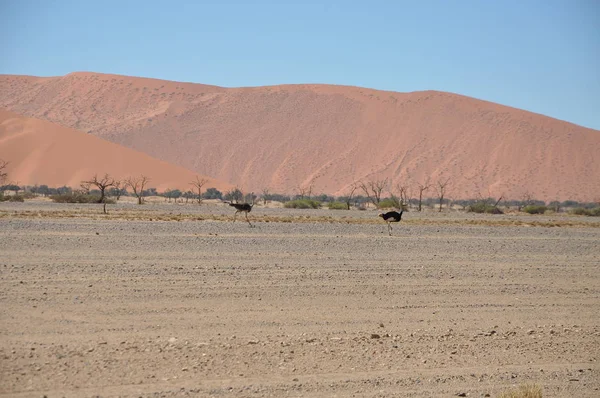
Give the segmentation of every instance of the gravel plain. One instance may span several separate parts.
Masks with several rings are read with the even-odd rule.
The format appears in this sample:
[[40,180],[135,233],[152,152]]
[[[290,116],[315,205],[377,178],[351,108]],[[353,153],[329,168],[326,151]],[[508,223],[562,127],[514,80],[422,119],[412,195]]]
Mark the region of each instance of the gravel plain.
[[0,397],[170,397],[179,396],[286,397],[404,397],[495,396],[512,387],[532,382],[542,387],[545,397],[600,397],[600,228],[597,222],[585,217],[551,216],[485,216],[460,213],[406,213],[403,222],[394,226],[393,237],[374,211],[300,210],[257,208],[249,215],[255,226],[251,229],[245,221],[232,223],[233,210],[224,205],[109,205],[109,216],[103,216],[96,205],[66,205],[35,202],[0,204]]

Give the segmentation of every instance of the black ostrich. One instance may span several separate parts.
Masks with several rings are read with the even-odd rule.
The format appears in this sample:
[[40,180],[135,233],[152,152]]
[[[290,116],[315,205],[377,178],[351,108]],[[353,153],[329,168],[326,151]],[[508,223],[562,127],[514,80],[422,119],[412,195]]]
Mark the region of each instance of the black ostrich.
[[381,217],[387,222],[388,226],[388,232],[390,237],[391,235],[392,228],[391,223],[394,222],[400,222],[403,213],[402,209],[400,213],[396,211],[392,211],[385,213],[381,213],[380,212],[379,217]]
[[251,223],[248,218],[248,214],[252,209],[254,205],[254,194],[252,193],[251,195],[253,199],[251,204],[247,203],[239,203],[225,202],[236,209],[233,222],[235,222],[237,214],[241,212],[244,212],[246,217],[247,222],[249,223],[250,227],[254,227]]

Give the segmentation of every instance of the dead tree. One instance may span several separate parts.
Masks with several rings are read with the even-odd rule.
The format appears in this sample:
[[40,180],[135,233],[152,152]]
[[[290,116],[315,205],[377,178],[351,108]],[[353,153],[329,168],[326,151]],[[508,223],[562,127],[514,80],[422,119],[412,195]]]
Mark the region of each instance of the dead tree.
[[439,200],[439,210],[437,211],[441,212],[443,203],[444,197],[447,192],[448,185],[450,181],[450,177],[446,178],[441,177],[437,182],[437,186],[436,188]]
[[410,186],[406,183],[398,183],[396,186],[397,191],[399,195],[399,204],[400,204],[399,208],[403,209],[410,204]]
[[358,184],[354,183],[350,186],[350,189],[348,194],[346,197],[345,201],[347,208],[347,210],[350,210],[350,204],[354,195],[354,194],[358,188]]
[[428,190],[431,186],[430,178],[428,177],[423,183],[419,182],[417,182],[417,183],[419,194],[418,211],[421,212],[422,210],[422,201],[424,192]]
[[122,188],[124,188],[124,182],[120,180],[116,180],[114,186],[113,191],[115,198],[117,201],[119,200],[121,195],[122,195]]
[[208,179],[204,178],[200,178],[199,176],[196,176],[196,179],[189,184],[193,186],[197,189],[198,193],[198,204],[202,204],[202,187],[208,183]]
[[0,159],[0,184],[3,185],[6,181],[8,177],[8,174],[6,170],[8,166],[9,162]]
[[518,207],[518,211],[520,212],[522,208],[530,205],[533,204],[533,195],[531,192],[527,191],[522,194],[520,203],[519,203]]
[[138,203],[139,205],[143,204],[144,200],[144,191],[146,186],[151,179],[147,177],[143,175],[137,177],[130,177],[125,180],[125,187],[129,187],[133,192],[134,196],[138,199]]
[[266,206],[268,202],[268,198],[270,194],[269,189],[267,188],[263,188],[262,193],[262,197],[264,206]]
[[91,180],[87,181],[82,181],[82,184],[87,184],[97,187],[100,192],[100,197],[97,203],[103,203],[103,211],[106,215],[106,192],[107,188],[114,187],[116,182],[114,179],[107,174],[100,178],[96,175],[93,176]]
[[384,178],[386,179],[365,182],[361,182],[359,185],[362,190],[371,202],[379,209],[379,205],[383,191],[387,188],[389,182],[388,178]]

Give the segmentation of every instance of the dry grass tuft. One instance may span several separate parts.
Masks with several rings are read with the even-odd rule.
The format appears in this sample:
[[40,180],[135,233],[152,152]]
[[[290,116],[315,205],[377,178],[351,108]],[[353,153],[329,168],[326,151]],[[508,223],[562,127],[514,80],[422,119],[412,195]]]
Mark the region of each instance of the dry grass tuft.
[[522,385],[517,388],[503,392],[498,398],[542,398],[542,390],[540,386],[536,385]]

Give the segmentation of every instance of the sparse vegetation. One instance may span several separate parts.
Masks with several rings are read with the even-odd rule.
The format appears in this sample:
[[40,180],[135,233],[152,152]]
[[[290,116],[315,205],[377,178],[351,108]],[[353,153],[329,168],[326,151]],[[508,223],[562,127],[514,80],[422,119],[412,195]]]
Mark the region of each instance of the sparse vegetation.
[[243,200],[244,195],[242,191],[238,188],[235,188],[225,193],[224,197],[223,198],[227,201],[234,202],[232,203],[237,203]]
[[87,194],[79,191],[74,192],[64,193],[54,195],[50,195],[50,199],[54,202],[59,203],[98,203],[100,196]]
[[509,390],[502,393],[498,398],[542,398],[542,390],[540,386],[534,385],[522,385],[517,388]]
[[396,208],[400,209],[401,205],[397,197],[392,197],[390,198],[386,198],[380,201],[379,204],[379,208],[382,209]]
[[501,209],[496,206],[483,202],[477,202],[475,203],[467,206],[466,209],[467,212],[481,213],[492,214],[504,214],[504,213]]
[[222,195],[223,196],[221,192],[215,188],[208,188],[203,195],[202,195],[204,199],[222,199]]
[[[51,195],[50,198],[53,202],[60,203],[98,203],[99,199],[99,196],[85,193],[80,191],[73,192],[66,193]],[[115,201],[108,201],[114,203],[114,202]]]
[[8,195],[6,196],[2,194],[0,194],[0,202],[7,202],[5,201],[12,202],[24,202],[24,195]]
[[285,209],[286,208],[309,209],[318,209],[321,205],[321,203],[317,201],[309,199],[297,199],[295,200],[289,201],[284,204]]
[[531,204],[526,206],[523,209],[524,212],[531,214],[544,214],[548,209],[545,205]]
[[328,208],[332,210],[349,210],[348,205],[347,203],[335,201],[333,202],[329,202],[328,204]]
[[589,209],[582,207],[578,207],[571,210],[570,213],[576,215],[595,216],[600,217],[600,207],[597,207]]

